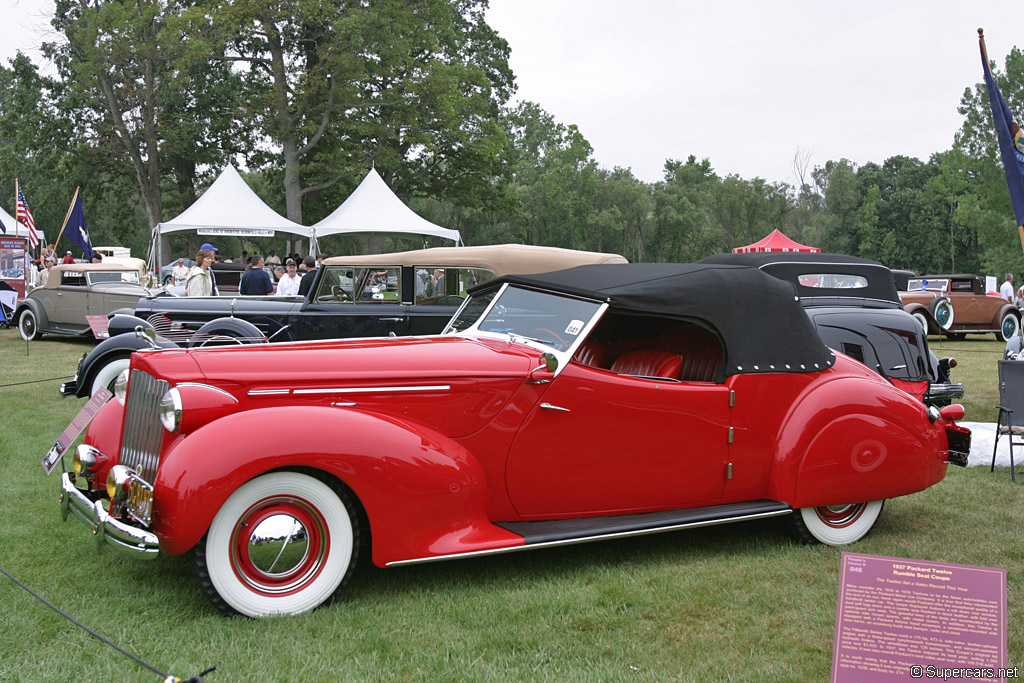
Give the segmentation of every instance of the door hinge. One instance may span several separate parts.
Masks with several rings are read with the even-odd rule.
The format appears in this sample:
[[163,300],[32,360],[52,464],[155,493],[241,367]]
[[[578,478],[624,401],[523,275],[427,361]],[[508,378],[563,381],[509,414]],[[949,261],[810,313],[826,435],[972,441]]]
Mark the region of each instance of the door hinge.
[[725,474],[725,479],[730,481],[733,477],[733,463],[729,462],[730,463],[726,463]]
[[730,426],[728,429],[728,443],[731,444],[734,442],[734,428]]
[[729,393],[729,406],[734,408],[735,404],[735,390],[730,390]]

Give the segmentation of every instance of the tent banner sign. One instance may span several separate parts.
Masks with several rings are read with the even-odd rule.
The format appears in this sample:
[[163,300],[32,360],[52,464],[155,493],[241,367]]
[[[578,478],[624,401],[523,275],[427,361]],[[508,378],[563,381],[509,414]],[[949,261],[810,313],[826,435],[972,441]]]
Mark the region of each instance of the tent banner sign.
[[275,237],[275,230],[271,229],[251,228],[202,228],[197,230],[197,234],[203,236],[225,236],[248,237]]
[[915,680],[987,680],[1004,681],[1021,677],[1020,667],[1007,666],[1007,571],[1002,569],[842,552],[831,682],[850,683],[869,680],[878,683],[894,683]]

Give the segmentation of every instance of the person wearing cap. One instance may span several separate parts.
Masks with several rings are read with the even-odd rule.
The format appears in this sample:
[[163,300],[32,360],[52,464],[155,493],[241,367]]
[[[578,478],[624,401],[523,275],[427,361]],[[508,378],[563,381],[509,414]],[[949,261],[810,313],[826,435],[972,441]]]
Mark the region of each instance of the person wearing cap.
[[56,263],[56,257],[49,255],[44,258],[43,267],[38,274],[36,285],[38,287],[45,287],[48,280],[49,271]]
[[99,252],[94,252],[90,260],[91,263],[101,263],[102,261],[102,256]]
[[71,250],[65,252],[66,253],[62,261],[63,264],[70,264],[74,263],[74,259]]
[[297,271],[297,264],[294,259],[288,258],[285,263],[286,273],[278,282],[276,296],[298,296],[300,283],[302,278]]

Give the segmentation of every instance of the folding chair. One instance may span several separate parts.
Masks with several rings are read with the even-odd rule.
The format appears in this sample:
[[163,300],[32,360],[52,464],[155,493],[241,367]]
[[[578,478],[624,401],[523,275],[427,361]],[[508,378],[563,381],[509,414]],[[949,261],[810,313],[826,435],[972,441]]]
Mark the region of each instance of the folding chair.
[[999,411],[992,463],[990,471],[994,471],[996,452],[1000,437],[1005,433],[1009,439],[1011,480],[1015,482],[1013,446],[1024,446],[1024,440],[1014,440],[1015,436],[1024,437],[1024,361],[1000,360],[998,366],[1000,405],[996,407]]

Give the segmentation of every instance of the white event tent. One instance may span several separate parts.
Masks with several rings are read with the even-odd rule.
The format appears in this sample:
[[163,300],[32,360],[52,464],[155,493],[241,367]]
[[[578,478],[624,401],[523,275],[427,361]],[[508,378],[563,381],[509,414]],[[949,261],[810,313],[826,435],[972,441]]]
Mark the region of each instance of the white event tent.
[[234,168],[228,164],[209,188],[188,208],[173,219],[158,224],[154,230],[151,253],[156,255],[156,269],[164,265],[160,249],[160,235],[167,233],[188,230],[196,230],[198,235],[213,238],[217,236],[272,237],[278,231],[296,234],[315,240],[312,230],[280,215],[267,205],[249,186]]
[[312,226],[315,237],[341,233],[393,233],[431,235],[454,241],[458,245],[462,244],[459,230],[443,228],[419,216],[397,197],[387,185],[375,169],[371,168],[361,183],[343,203],[327,217]]

